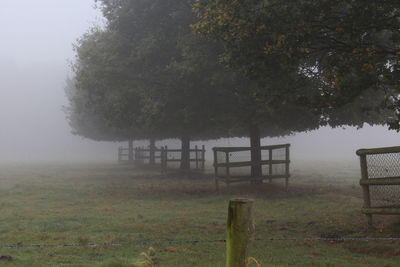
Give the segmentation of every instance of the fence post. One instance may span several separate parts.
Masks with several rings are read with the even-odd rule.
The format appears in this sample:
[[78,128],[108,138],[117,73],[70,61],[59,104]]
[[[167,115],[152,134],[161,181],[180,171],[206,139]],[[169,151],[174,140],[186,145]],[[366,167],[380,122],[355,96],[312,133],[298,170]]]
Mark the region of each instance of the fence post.
[[168,146],[165,146],[164,149],[165,158],[163,159],[165,160],[164,165],[165,170],[167,170],[168,164]]
[[121,156],[122,152],[122,147],[119,147],[118,150],[118,162],[121,163],[122,159],[122,154]]
[[198,151],[198,147],[196,144],[195,149],[195,158],[196,166],[196,170],[200,169],[199,168],[198,161],[199,163]]
[[134,150],[134,160],[136,165],[138,165],[138,150],[137,146]]
[[[269,151],[269,170],[268,174],[270,177],[272,177],[273,171],[272,173],[273,166],[272,162],[273,156],[273,152],[271,148],[267,151]],[[269,180],[270,184],[272,182],[272,178],[271,178]]]
[[214,162],[213,166],[214,164],[215,179],[216,191],[219,192],[219,188],[218,173],[218,168],[217,151],[215,147],[213,149],[214,158]]
[[203,174],[205,171],[205,145],[202,145],[201,157],[202,163],[202,169],[201,167]]
[[230,181],[230,167],[229,165],[230,161],[229,157],[229,153],[228,151],[224,153],[226,153],[226,170],[227,184],[229,187]]
[[[366,156],[367,155],[363,154],[358,156],[360,156],[361,177],[361,181],[367,181],[368,179],[368,173]],[[369,209],[371,206],[370,194],[369,185],[365,184],[363,184],[362,187],[363,191],[364,207],[365,209]],[[373,225],[372,218],[372,214],[366,214],[369,227]]]
[[288,190],[289,182],[289,175],[290,177],[289,170],[290,158],[290,154],[289,145],[287,145],[285,149],[286,153],[286,155],[285,172],[286,176],[285,181],[285,186],[286,190]]
[[164,173],[164,148],[165,147],[161,146],[160,151],[160,158],[161,172]]
[[250,239],[251,233],[249,232],[253,229],[252,214],[252,208],[253,200],[249,199],[233,199],[229,201],[228,216],[227,225],[226,248],[226,267],[246,267],[247,253],[248,244]]

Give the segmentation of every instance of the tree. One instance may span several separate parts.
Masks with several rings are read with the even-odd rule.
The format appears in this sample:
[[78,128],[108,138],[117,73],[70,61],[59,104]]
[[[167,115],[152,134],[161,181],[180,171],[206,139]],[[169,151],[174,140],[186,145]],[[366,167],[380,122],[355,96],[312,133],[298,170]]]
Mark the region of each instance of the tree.
[[[399,4],[392,1],[383,1],[382,6],[377,7],[375,2],[355,1],[289,1],[279,0],[259,1],[197,0],[194,7],[199,19],[192,27],[195,32],[218,41],[224,45],[224,51],[221,55],[222,62],[233,70],[244,75],[258,85],[251,88],[250,98],[240,93],[240,98],[249,99],[267,107],[269,111],[246,104],[254,109],[249,114],[262,112],[257,125],[273,120],[289,133],[296,130],[305,130],[327,125],[334,127],[345,125],[361,127],[366,122],[373,124],[383,124],[388,117],[387,101],[396,79],[383,85],[382,81],[388,81],[387,77],[396,74],[393,54],[396,47],[392,39],[397,39],[397,33],[388,34],[388,30],[397,32],[399,20],[393,22],[399,9],[392,9]],[[308,117],[306,125],[296,125],[296,122]],[[243,121],[257,121],[252,115]],[[252,135],[257,136],[257,129],[253,125]],[[252,146],[258,144],[252,141]]]
[[[225,76],[227,71],[218,63],[215,56],[219,47],[213,43],[199,38],[193,35],[189,27],[194,18],[190,1],[177,0],[171,1],[120,1],[101,1],[103,13],[108,21],[107,30],[120,37],[112,38],[124,42],[125,51],[119,50],[111,53],[123,53],[123,70],[116,70],[120,73],[129,73],[125,79],[130,86],[119,87],[119,92],[122,96],[125,90],[133,90],[139,93],[141,108],[137,118],[148,134],[152,134],[160,138],[180,138],[182,142],[182,156],[181,169],[189,169],[190,160],[190,140],[221,137],[227,135],[222,130],[221,107],[223,107],[226,85],[221,83],[220,75]],[[107,83],[112,84],[113,80],[111,76]],[[103,88],[100,90],[105,91],[110,89]]]
[[[102,11],[108,22],[104,29],[95,30],[84,36],[78,46],[78,61],[81,68],[77,68],[79,84],[88,91],[94,108],[106,117],[110,122],[133,129],[138,136],[151,136],[159,138],[179,137],[182,141],[182,169],[188,169],[190,140],[215,138],[231,136],[249,136],[252,149],[252,161],[261,160],[260,137],[283,135],[314,129],[322,125],[361,125],[364,121],[381,123],[380,106],[367,95],[359,93],[352,98],[357,105],[348,106],[344,100],[340,105],[330,99],[341,95],[327,93],[332,84],[328,84],[313,57],[305,58],[295,53],[289,56],[283,52],[286,42],[284,37],[257,36],[257,32],[265,30],[263,26],[254,30],[253,17],[248,18],[249,12],[235,14],[236,8],[245,5],[254,9],[255,1],[209,1],[203,6],[198,4],[196,8],[201,19],[197,24],[189,1],[179,0],[136,0],[132,1],[114,0],[102,0]],[[261,55],[257,49],[265,39],[271,38],[277,42],[276,46]],[[194,35],[189,27],[192,23],[194,31],[213,37],[217,42]],[[217,60],[224,52],[223,60],[232,70],[225,69]],[[253,166],[252,176],[260,176],[261,169]],[[286,30],[290,25],[275,23]],[[380,99],[382,93],[377,91],[375,99]],[[357,115],[345,116],[349,111]],[[285,10],[288,5],[277,5]],[[317,69],[310,73],[312,69],[309,65]]]
[[[394,101],[390,96],[397,95],[399,75],[398,67],[400,36],[399,2],[391,0],[379,1],[344,0],[300,1],[271,0],[267,1],[227,1],[197,0],[195,7],[200,21],[193,26],[195,31],[218,40],[224,44],[225,50],[223,61],[232,68],[261,84],[268,84],[272,78],[285,78],[287,82],[273,91],[277,98],[290,98],[294,101],[318,110],[327,121],[322,122],[338,127],[337,119],[331,119],[339,109],[361,99],[365,99],[364,108],[361,112],[376,112]],[[368,116],[359,114],[364,117],[368,122]],[[292,74],[286,78],[287,73]]]
[[[188,26],[196,21],[189,2],[180,0],[170,1],[114,1],[103,1],[103,12],[109,23],[109,29],[121,35],[129,37],[134,62],[141,62],[142,69],[133,75],[141,77],[144,100],[144,111],[141,113],[149,128],[156,129],[164,135],[174,135],[181,137],[183,155],[182,168],[189,168],[189,139],[219,138],[233,135],[250,135],[252,147],[260,148],[260,136],[286,135],[298,130],[307,130],[318,127],[318,116],[294,104],[265,105],[266,96],[256,92],[257,85],[247,79],[224,68],[218,61],[218,55],[222,52],[220,44],[194,36]],[[261,151],[256,149],[252,155],[253,160],[260,161]],[[253,170],[255,176],[261,171]],[[145,43],[146,48],[144,53],[142,48]],[[290,113],[287,117],[280,115]]]

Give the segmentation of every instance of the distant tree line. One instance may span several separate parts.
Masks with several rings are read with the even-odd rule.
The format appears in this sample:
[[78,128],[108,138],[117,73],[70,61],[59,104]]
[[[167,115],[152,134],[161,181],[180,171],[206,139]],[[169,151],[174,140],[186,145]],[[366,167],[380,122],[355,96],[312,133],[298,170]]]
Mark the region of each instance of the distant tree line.
[[[152,140],[152,145],[156,139],[179,138],[182,142],[182,169],[189,169],[189,150],[191,141],[237,136],[249,136],[253,161],[261,160],[260,137],[281,136],[314,129],[326,125],[334,127],[348,125],[362,127],[364,123],[375,124],[390,123],[391,127],[399,129],[399,99],[398,95],[400,44],[400,1],[326,0],[307,0],[297,1],[275,0],[262,1],[248,0],[97,0],[106,21],[106,25],[91,28],[75,45],[76,59],[73,66],[74,76],[67,87],[70,104],[67,110],[69,121],[76,134],[97,140]],[[262,171],[254,167],[251,173],[256,177]]]

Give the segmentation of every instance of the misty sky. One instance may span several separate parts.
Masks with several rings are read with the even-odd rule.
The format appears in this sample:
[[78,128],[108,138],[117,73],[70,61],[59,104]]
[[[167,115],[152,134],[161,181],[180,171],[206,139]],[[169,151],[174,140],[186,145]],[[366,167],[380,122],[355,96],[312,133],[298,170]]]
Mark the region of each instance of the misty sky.
[[[0,117],[0,162],[18,162],[50,160],[54,161],[67,160],[115,159],[117,144],[94,142],[72,135],[61,107],[67,104],[63,89],[69,70],[69,62],[74,56],[72,45],[91,25],[102,22],[100,12],[94,9],[94,0],[1,0],[0,11]],[[391,146],[399,145],[399,134],[387,131],[384,127],[368,127],[359,131],[353,128],[345,130],[339,129],[332,130],[327,128],[309,133],[304,133],[284,139],[265,139],[262,144],[273,144],[283,142],[292,142],[293,156],[316,157],[329,159],[335,157],[355,158],[354,153],[355,149],[362,147]],[[233,139],[235,140],[223,140],[222,145],[245,144],[246,140]],[[212,141],[209,146],[216,145]]]

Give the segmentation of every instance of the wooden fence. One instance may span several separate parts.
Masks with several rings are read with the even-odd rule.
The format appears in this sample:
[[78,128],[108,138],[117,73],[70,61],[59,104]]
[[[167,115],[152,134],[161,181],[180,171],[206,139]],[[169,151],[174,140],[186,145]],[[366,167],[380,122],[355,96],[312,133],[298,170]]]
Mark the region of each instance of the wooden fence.
[[[285,178],[285,185],[287,189],[290,175],[289,169],[290,161],[290,154],[289,152],[290,144],[282,144],[284,145],[263,146],[259,148],[261,151],[261,160],[257,162],[251,161],[251,153],[254,148],[246,147],[217,147],[213,148],[215,177],[216,189],[219,190],[219,181],[223,181],[228,185],[231,183],[256,180],[261,181],[267,179],[270,181],[277,178]],[[261,177],[251,177],[251,168],[258,165],[261,169]]]
[[139,165],[149,164],[153,163],[156,165],[162,165],[162,157],[163,155],[162,148],[154,148],[154,159],[152,159],[151,150],[152,149],[148,148],[139,147],[134,149],[134,153],[135,163]]
[[369,225],[372,225],[372,214],[382,214],[391,215],[400,214],[400,146],[396,147],[389,147],[369,149],[361,149],[356,152],[360,159],[361,175],[360,185],[362,186],[363,191],[364,205],[362,211],[367,217]]
[[118,150],[118,162],[121,163],[129,163],[129,149],[127,148],[119,147]]
[[[175,169],[179,168],[178,164],[179,165],[181,161],[182,153],[182,149],[170,149],[166,146],[161,148],[162,152],[161,151],[162,157],[162,167],[164,170],[171,169]],[[197,146],[189,150],[190,158],[190,170],[198,170],[204,173],[205,169],[205,147],[204,145],[200,148]]]

